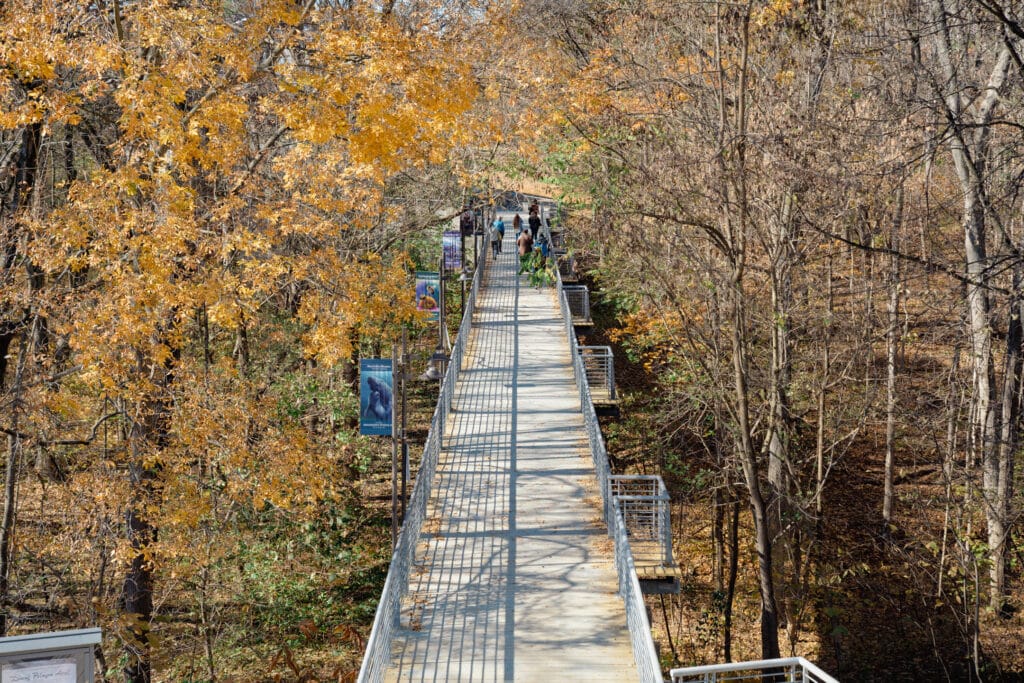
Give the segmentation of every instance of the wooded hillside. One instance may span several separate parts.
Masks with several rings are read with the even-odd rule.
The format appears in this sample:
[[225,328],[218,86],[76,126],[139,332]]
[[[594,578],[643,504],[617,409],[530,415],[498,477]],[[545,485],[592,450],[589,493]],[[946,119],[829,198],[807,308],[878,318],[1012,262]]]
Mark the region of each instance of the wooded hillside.
[[[598,334],[615,344],[624,409],[604,430],[618,469],[662,473],[672,490],[683,593],[649,603],[666,666],[796,653],[821,662],[845,680],[1014,680],[1024,674],[1020,444],[1023,369],[1024,6],[992,0],[863,0],[439,2],[11,0],[0,3],[0,426],[6,440],[3,514],[0,520],[0,635],[95,625],[105,629],[99,669],[109,681],[347,680],[356,670],[389,559],[389,444],[358,435],[357,359],[387,355],[405,328],[423,368],[437,333],[411,299],[413,270],[436,269],[441,231],[468,201],[487,202],[509,186],[544,182],[566,207],[568,243],[597,296]],[[413,438],[431,410],[433,384],[413,392]]]
[[[919,2],[589,3],[564,16],[565,55],[573,64],[561,141],[550,156],[552,175],[586,210],[577,237],[618,326],[610,332],[633,363],[644,366],[644,397],[633,406],[647,446],[619,426],[610,442],[629,468],[659,469],[672,479],[687,514],[679,534],[692,541],[695,592],[666,607],[665,630],[690,641],[671,646],[673,658],[696,649],[707,659],[813,652],[848,679],[1012,679],[1021,671],[1019,480],[1021,370],[1020,143],[1022,79],[1020,7],[984,1],[927,0]],[[760,653],[731,622],[736,606],[760,612]]]

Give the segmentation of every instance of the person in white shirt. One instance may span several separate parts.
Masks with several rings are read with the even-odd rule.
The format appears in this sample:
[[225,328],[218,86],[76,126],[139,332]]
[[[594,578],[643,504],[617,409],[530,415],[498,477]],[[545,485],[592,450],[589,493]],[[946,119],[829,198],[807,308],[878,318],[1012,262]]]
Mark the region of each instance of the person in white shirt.
[[489,228],[489,237],[491,242],[492,256],[496,258],[499,253],[500,249],[501,234],[497,225],[498,221],[495,221]]

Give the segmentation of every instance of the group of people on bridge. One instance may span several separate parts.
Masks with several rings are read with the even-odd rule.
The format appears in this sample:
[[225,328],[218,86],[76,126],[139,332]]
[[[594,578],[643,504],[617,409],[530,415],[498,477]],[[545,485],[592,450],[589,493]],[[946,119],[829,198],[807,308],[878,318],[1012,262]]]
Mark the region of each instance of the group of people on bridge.
[[[535,201],[530,205],[527,222],[524,224],[520,214],[516,213],[512,221],[512,226],[515,231],[518,254],[523,265],[533,252],[538,249],[541,253],[541,258],[537,259],[542,265],[548,257],[552,244],[550,227],[547,221],[541,217],[539,204]],[[501,253],[506,227],[502,218],[498,215],[490,227],[490,237],[493,255],[496,256]]]

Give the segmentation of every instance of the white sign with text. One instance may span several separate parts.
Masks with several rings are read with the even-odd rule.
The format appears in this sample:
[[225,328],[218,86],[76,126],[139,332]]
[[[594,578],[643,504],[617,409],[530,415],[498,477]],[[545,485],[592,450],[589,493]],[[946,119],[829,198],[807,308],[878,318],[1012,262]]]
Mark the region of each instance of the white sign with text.
[[77,673],[75,660],[48,660],[47,661],[27,662],[3,665],[0,677],[0,683],[77,683]]

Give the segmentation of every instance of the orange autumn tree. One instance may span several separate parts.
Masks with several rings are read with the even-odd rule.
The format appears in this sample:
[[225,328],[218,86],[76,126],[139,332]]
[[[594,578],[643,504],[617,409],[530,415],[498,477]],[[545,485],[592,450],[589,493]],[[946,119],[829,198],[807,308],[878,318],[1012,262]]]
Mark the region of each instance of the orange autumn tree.
[[[275,509],[300,518],[331,491],[332,451],[311,435],[308,425],[281,412],[272,359],[253,350],[294,337],[303,345],[287,362],[328,368],[351,356],[360,338],[388,339],[417,319],[409,294],[408,262],[389,248],[403,228],[384,190],[392,177],[442,162],[466,134],[459,129],[480,88],[451,36],[466,18],[449,11],[442,26],[433,12],[418,17],[368,3],[294,2],[103,2],[84,5],[55,1],[5,3],[0,11],[1,129],[17,151],[0,162],[20,174],[2,213],[5,254],[2,304],[12,357],[47,382],[21,382],[19,423],[5,425],[12,463],[25,448],[64,449],[69,471],[60,493],[108,526],[123,518],[125,533],[112,542],[113,570],[122,577],[116,609],[98,606],[97,616],[124,641],[124,679],[135,682],[152,679],[154,598],[163,583],[204,582],[227,551],[215,532],[245,510]],[[112,426],[118,434],[99,451],[96,440]],[[49,335],[33,334],[30,320],[45,321]],[[35,149],[57,150],[57,155],[26,157]],[[199,620],[206,623],[209,605],[199,605]]]

